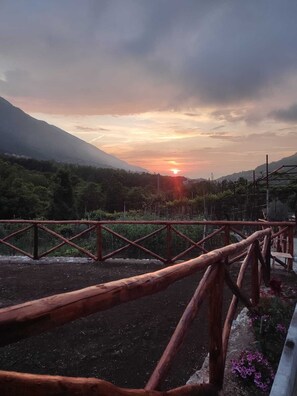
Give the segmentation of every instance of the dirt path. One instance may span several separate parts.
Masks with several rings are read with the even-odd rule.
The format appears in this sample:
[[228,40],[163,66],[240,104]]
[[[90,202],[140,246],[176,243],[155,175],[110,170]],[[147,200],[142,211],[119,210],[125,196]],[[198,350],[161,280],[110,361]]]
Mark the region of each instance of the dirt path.
[[[127,303],[109,310],[80,319],[49,332],[24,340],[1,349],[0,354],[0,368],[4,370],[74,376],[102,378],[123,387],[143,387],[162,353],[182,313],[199,282],[201,275],[199,275],[177,282],[165,291],[139,300]],[[8,264],[2,262],[0,266],[0,303],[3,307],[47,296],[53,294],[65,292],[96,284],[140,274],[161,268],[157,266],[129,264],[68,264]],[[206,308],[203,307],[192,328],[164,385],[165,389],[184,384],[190,376],[201,364],[206,354],[207,344]]]
[[[163,292],[121,305],[109,310],[80,319],[51,331],[5,347],[0,350],[0,369],[15,371],[45,374],[102,378],[122,387],[143,388],[168,342],[185,308],[200,280],[201,273],[176,283]],[[157,270],[163,267],[154,263],[95,263],[91,262],[77,263],[69,263],[33,264],[14,262],[9,263],[1,258],[0,263],[0,307],[8,306],[58,293],[62,293],[93,285]],[[206,306],[202,306],[200,312],[188,334],[187,338],[162,388],[166,389],[183,385],[196,370],[200,368],[207,353],[207,315]],[[289,281],[296,284],[296,278],[281,269],[272,274],[285,283]],[[230,301],[230,292],[226,291],[224,301],[225,311]],[[249,289],[250,284],[247,276],[244,288]]]

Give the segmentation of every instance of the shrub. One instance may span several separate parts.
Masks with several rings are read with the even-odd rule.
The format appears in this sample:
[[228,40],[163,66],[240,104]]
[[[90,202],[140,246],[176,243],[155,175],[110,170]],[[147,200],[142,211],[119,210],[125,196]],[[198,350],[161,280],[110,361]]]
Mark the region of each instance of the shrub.
[[265,355],[273,366],[275,369],[277,367],[285,339],[292,314],[292,306],[285,301],[280,297],[274,296],[269,297],[262,297],[257,308],[257,313],[250,314],[250,319],[254,332],[257,343],[258,341],[259,348]]
[[257,307],[253,312],[249,312],[250,321],[256,340],[255,346],[256,351],[245,350],[241,353],[238,359],[231,362],[231,371],[247,386],[251,387],[251,394],[255,395],[260,393],[268,394],[272,385],[274,377],[281,355],[287,332],[294,307],[289,303],[280,281],[272,280],[270,283],[270,290],[262,290],[260,301]]

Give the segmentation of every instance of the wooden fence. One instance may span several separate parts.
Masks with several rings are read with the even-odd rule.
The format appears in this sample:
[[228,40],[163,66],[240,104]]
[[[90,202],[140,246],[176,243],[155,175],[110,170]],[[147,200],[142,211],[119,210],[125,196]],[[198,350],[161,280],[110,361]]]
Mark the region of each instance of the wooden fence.
[[[289,254],[287,263],[276,257],[278,263],[292,269],[294,245],[293,241],[295,222],[259,222],[249,221],[245,222],[233,221],[48,221],[14,220],[0,220],[0,246],[7,248],[10,254],[19,254],[35,259],[39,259],[56,254],[64,255],[63,248],[67,247],[71,250],[70,255],[78,254],[96,261],[104,261],[110,258],[132,258],[131,248],[142,254],[141,258],[149,258],[158,260],[166,264],[170,264],[197,256],[219,247],[227,245],[238,240],[245,239],[254,232],[268,227],[272,228],[272,238],[276,251]],[[144,229],[139,234],[135,231],[137,227]],[[42,247],[42,241],[46,236],[46,243]],[[22,246],[21,242],[22,238],[27,238]],[[192,229],[192,234],[186,233],[188,229]],[[48,249],[49,242],[53,245]],[[163,254],[159,252],[163,249]]]
[[[131,396],[192,395],[218,395],[223,386],[224,372],[229,336],[239,299],[250,310],[255,310],[259,300],[259,293],[261,281],[268,285],[270,276],[270,253],[272,230],[265,223],[265,229],[258,231],[236,243],[228,245],[179,264],[169,266],[155,272],[89,287],[71,292],[52,296],[6,308],[0,309],[0,345],[3,346],[40,333],[87,315],[133,300],[162,291],[174,282],[192,275],[198,271],[205,271],[203,276],[180,320],[165,350],[144,389],[129,389],[119,388],[112,384],[98,379],[59,377],[0,371],[0,394],[4,396],[78,395],[82,396],[99,395]],[[157,391],[182,344],[189,327],[199,312],[200,305],[205,299],[208,303],[209,341],[209,383],[200,385],[188,385],[165,392]],[[225,318],[222,309],[224,283],[228,286],[234,295]],[[243,280],[248,268],[251,272],[251,289],[249,295],[245,294],[242,289]],[[232,280],[229,271],[231,265],[240,261],[241,265],[236,282]],[[224,229],[226,240],[228,237],[228,230]],[[44,227],[39,222],[35,224],[39,227]],[[287,233],[286,225],[283,232]],[[229,224],[229,230],[234,226]]]

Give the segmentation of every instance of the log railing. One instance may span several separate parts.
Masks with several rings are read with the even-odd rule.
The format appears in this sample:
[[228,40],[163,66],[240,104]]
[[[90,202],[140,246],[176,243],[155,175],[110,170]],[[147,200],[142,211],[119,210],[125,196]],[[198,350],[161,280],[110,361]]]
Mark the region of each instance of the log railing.
[[[98,395],[138,396],[185,395],[218,395],[223,386],[224,370],[231,326],[239,299],[250,310],[254,310],[258,302],[261,282],[269,283],[270,265],[271,228],[265,228],[238,242],[210,252],[188,261],[170,266],[154,272],[85,288],[80,290],[52,296],[6,308],[0,309],[0,345],[4,346],[25,338],[47,331],[63,324],[99,311],[105,310],[120,304],[162,291],[175,282],[203,270],[204,274],[193,296],[185,310],[165,350],[144,389],[127,389],[119,388],[105,381],[94,379],[47,376],[0,371],[0,394],[4,396],[12,395],[19,396],[39,396],[49,394],[53,396],[74,394],[83,396]],[[208,301],[209,343],[209,384],[189,385],[165,392],[157,392],[180,348],[192,322],[198,313],[203,301]],[[223,291],[225,283],[231,289],[233,297],[225,318],[222,311]],[[233,281],[228,270],[236,258],[243,257],[237,280]],[[242,290],[242,282],[248,268],[251,268],[251,290],[248,294]]]
[[[60,221],[14,220],[0,220],[0,255],[20,254],[33,259],[40,259],[44,257],[55,255],[79,255],[98,261],[104,261],[110,258],[134,258],[135,253],[130,253],[132,247],[143,258],[150,258],[158,260],[166,264],[170,264],[197,256],[219,247],[227,245],[239,239],[245,239],[254,232],[269,227],[273,229],[272,238],[276,250],[294,256],[294,245],[293,240],[295,223],[289,222],[261,222],[249,221],[245,222],[233,221],[85,221]],[[287,269],[292,269],[292,258],[288,259]],[[208,228],[208,235],[203,236],[202,228]],[[137,227],[143,228],[142,233],[137,231]],[[65,247],[69,248],[71,252],[64,252]],[[192,234],[187,233],[188,229],[192,229]],[[22,238],[26,239],[22,243]],[[6,252],[2,252],[6,247]],[[276,260],[281,264],[286,264]]]

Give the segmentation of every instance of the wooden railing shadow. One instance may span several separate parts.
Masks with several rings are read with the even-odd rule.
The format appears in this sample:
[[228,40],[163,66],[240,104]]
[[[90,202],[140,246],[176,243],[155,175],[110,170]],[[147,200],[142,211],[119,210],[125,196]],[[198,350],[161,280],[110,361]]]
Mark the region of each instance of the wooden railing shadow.
[[[192,275],[198,271],[204,271],[204,275],[185,310],[165,350],[144,389],[124,389],[102,380],[96,379],[60,377],[0,371],[0,394],[4,396],[78,395],[85,396],[97,395],[134,396],[149,395],[153,396],[170,395],[217,395],[223,387],[225,362],[229,337],[238,302],[240,301],[250,310],[254,310],[258,304],[261,281],[268,285],[270,277],[270,263],[271,229],[267,228],[257,232],[237,243],[229,245],[202,255],[194,259],[150,273],[97,285],[66,293],[52,296],[6,308],[0,309],[0,346],[4,346],[51,329],[79,318],[108,309],[117,305],[162,291],[176,281]],[[198,313],[202,302],[208,300],[209,346],[209,384],[187,385],[163,393],[158,390],[179,350],[191,324]],[[223,291],[225,282],[234,294],[225,319],[223,317]],[[251,271],[251,286],[250,295],[246,295],[241,288],[243,280],[248,267]],[[229,273],[230,265],[237,263],[241,260],[237,282],[233,281]]]

